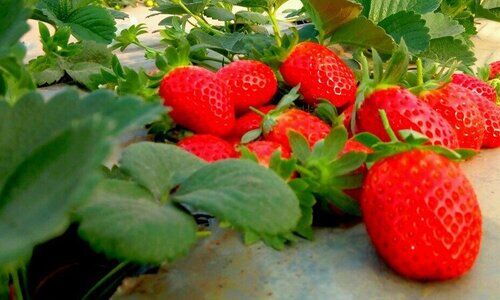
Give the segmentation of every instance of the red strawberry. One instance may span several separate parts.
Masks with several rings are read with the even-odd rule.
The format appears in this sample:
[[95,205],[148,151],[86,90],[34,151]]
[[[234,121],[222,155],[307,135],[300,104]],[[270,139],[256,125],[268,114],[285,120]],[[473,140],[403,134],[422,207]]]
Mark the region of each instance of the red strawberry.
[[349,105],[341,114],[341,115],[343,119],[343,124],[345,128],[346,128],[349,135],[350,136],[352,136],[351,125],[352,114],[354,107],[354,105]]
[[[260,128],[262,121],[263,117],[256,112],[250,111],[240,117],[236,121],[233,131],[231,135],[231,139],[234,140],[241,141],[241,138],[248,132]],[[270,106],[265,106],[257,109],[264,114],[266,114],[270,111],[276,107],[273,105],[268,105]]]
[[178,146],[191,153],[208,162],[214,162],[220,160],[231,158],[237,158],[238,154],[235,149],[233,145],[216,136],[211,135],[199,134],[200,135],[195,135],[185,138],[178,143]]
[[330,127],[323,121],[319,118],[307,112],[297,109],[290,109],[274,118],[274,126],[268,131],[264,130],[264,136],[265,140],[275,142],[282,145],[284,151],[290,151],[290,147],[287,134],[291,130],[295,131],[303,135],[307,140],[311,147],[318,141],[325,138],[330,131]]
[[465,74],[454,74],[452,77],[452,82],[470,90],[477,94],[482,96],[488,99],[493,102],[496,102],[496,98],[497,98],[496,94],[495,89],[486,83],[479,79],[475,77]]
[[476,103],[484,118],[485,122],[485,133],[482,145],[483,148],[495,148],[500,147],[500,106],[498,106],[494,103],[480,96],[477,96],[471,99]]
[[485,126],[483,115],[472,98],[477,97],[473,92],[467,89],[453,83],[449,83],[435,90],[429,91],[425,91],[420,94],[420,99],[428,103],[434,109],[445,119],[446,119],[455,130],[458,139],[459,147],[464,148],[480,149],[483,141]]
[[379,110],[384,110],[387,114],[391,127],[397,132],[404,129],[411,129],[427,136],[432,144],[439,145],[443,145],[452,148],[457,148],[458,142],[455,131],[447,121],[426,103],[422,101],[405,89],[395,86],[387,88],[375,90],[364,100],[357,114],[357,120],[358,130],[372,133],[385,141],[389,141],[389,137],[382,124],[379,114]]
[[290,153],[287,149],[283,149],[281,145],[277,143],[269,141],[256,141],[246,145],[249,150],[257,156],[259,164],[268,167],[270,162],[271,157],[274,152],[281,150],[281,156],[284,158],[290,158]]
[[280,68],[280,72],[284,80],[288,85],[293,86],[300,84],[300,92],[307,103],[312,105],[317,103],[319,99],[325,99],[329,101],[337,107],[346,105],[354,102],[357,87],[355,77],[353,73],[349,68],[334,52],[322,45],[311,42],[302,42],[294,47]]
[[235,121],[234,104],[229,96],[225,85],[213,72],[199,67],[189,66],[176,68],[167,74],[162,81],[160,88],[160,95],[164,100],[164,105],[172,108],[170,114],[175,122],[197,133],[205,133],[220,136],[224,136],[228,134],[232,131]]
[[490,67],[489,80],[490,80],[494,79],[500,75],[500,61],[494,61],[496,62],[492,62],[489,66]]
[[276,77],[272,69],[268,66],[261,62],[252,60],[239,60],[231,63],[223,67],[217,72],[217,76],[227,84],[232,99],[235,105],[235,108],[238,113],[242,113],[248,110],[250,106],[258,107],[266,104],[270,102],[275,94],[278,86]]
[[376,162],[369,171],[364,185],[361,200],[361,208],[368,233],[377,251],[390,267],[403,276],[419,280],[442,280],[455,278],[461,276],[471,268],[479,252],[482,233],[482,219],[480,209],[473,188],[457,164],[433,152],[415,149]]

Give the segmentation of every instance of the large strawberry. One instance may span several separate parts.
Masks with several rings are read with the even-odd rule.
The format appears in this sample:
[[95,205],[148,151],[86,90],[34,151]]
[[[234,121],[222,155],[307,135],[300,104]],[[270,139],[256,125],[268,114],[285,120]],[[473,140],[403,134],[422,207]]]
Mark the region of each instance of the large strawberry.
[[[363,68],[363,79],[359,90],[361,103],[357,103],[358,110],[356,117],[357,132],[370,132],[387,142],[389,138],[379,115],[379,110],[385,110],[389,121],[389,125],[397,131],[404,129],[411,129],[427,136],[432,144],[456,148],[458,144],[456,133],[449,123],[426,103],[420,100],[409,91],[397,85],[400,80],[406,73],[409,60],[408,51],[403,41],[400,46],[394,53],[386,68],[386,73],[375,72],[376,76],[371,80],[369,76],[368,62],[362,54],[359,59]],[[375,70],[382,70],[381,59],[374,59]],[[378,56],[375,50],[373,55]]]
[[[236,119],[235,125],[232,133],[230,137],[231,139],[239,142],[244,135],[248,132],[259,128],[261,125],[263,119],[262,115],[254,111],[250,111],[240,117]],[[270,105],[262,107],[256,109],[263,114],[267,114],[276,107],[274,105]]]
[[194,66],[185,66],[175,68],[166,75],[161,84],[159,93],[164,100],[164,105],[172,108],[170,115],[176,123],[189,129],[197,133],[211,134],[219,136],[226,136],[232,131],[235,120],[234,103],[230,97],[225,83],[212,72],[203,68]]
[[231,158],[237,158],[238,154],[235,149],[233,145],[222,139],[216,136],[202,134],[198,134],[185,138],[178,143],[178,146],[208,162],[214,162],[220,160]]
[[495,148],[500,147],[500,107],[494,103],[478,95],[471,99],[476,103],[484,118],[485,122],[485,132],[482,145],[483,148]]
[[497,61],[490,63],[489,68],[489,80],[491,80],[497,78],[500,74],[500,61]]
[[452,82],[470,90],[477,94],[482,96],[488,99],[493,102],[496,102],[497,98],[496,92],[494,88],[483,81],[473,76],[465,74],[454,74],[452,77]]
[[240,60],[231,63],[218,70],[217,75],[221,80],[225,82],[228,88],[230,95],[233,100],[235,107],[237,113],[242,113],[248,110],[250,106],[257,107],[264,105],[270,102],[275,94],[278,86],[276,77],[272,69],[263,63],[258,61],[250,60]]
[[479,252],[482,233],[482,218],[474,190],[457,163],[428,150],[416,149],[385,158],[375,163],[369,171],[363,187],[361,206],[364,220],[369,235],[377,251],[392,269],[406,277],[419,280],[442,280],[455,278],[461,276],[471,268]]
[[290,158],[290,152],[286,149],[285,149],[279,144],[274,142],[268,141],[255,141],[246,145],[249,151],[254,154],[257,158],[258,162],[262,165],[268,167],[273,153],[277,151],[281,151],[281,158]]
[[480,149],[483,142],[485,127],[485,121],[482,114],[472,98],[479,97],[469,90],[453,83],[448,83],[434,90],[420,92],[419,98],[427,103],[445,119],[449,122],[457,134],[459,147],[464,148]]
[[343,106],[354,102],[356,91],[356,80],[354,74],[349,68],[334,52],[322,45],[311,42],[303,42],[296,45],[289,54],[279,69],[284,81],[291,86],[296,86],[300,83],[300,92],[308,104],[315,104],[321,99],[325,99],[329,101],[337,107]]

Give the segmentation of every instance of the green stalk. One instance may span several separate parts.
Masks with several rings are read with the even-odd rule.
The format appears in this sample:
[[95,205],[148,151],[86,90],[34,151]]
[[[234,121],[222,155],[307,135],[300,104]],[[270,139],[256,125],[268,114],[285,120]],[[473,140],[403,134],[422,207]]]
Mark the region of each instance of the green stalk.
[[274,37],[277,45],[279,47],[281,47],[282,43],[281,36],[281,31],[280,31],[276,16],[276,12],[274,8],[270,7],[271,8],[268,8],[267,12],[270,18],[272,25],[274,33]]
[[86,300],[91,298],[88,298],[99,288],[104,284],[113,276],[118,272],[128,265],[128,262],[123,262],[119,264],[114,268],[107,274],[96,283],[82,298],[82,300]]
[[195,14],[184,4],[182,0],[175,0],[171,2],[173,2],[178,5],[187,13],[197,21],[201,27],[215,34],[224,34],[223,32],[218,30],[214,28],[209,24],[201,17]]
[[419,58],[418,58],[416,63],[417,65],[417,82],[418,86],[423,86],[424,84],[423,71],[423,67],[422,60]]
[[16,295],[16,300],[22,300],[24,299],[20,282],[19,277],[17,271],[13,271],[11,274],[12,280],[13,282]]
[[399,140],[392,129],[389,123],[385,110],[380,109],[379,112],[383,125],[384,128],[388,134],[392,142],[396,142],[399,141]]

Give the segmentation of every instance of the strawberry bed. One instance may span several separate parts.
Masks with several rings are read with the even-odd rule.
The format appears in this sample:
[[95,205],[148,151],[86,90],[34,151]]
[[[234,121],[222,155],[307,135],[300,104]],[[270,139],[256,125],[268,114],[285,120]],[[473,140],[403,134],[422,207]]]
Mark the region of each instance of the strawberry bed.
[[[146,290],[149,298],[279,298],[386,297],[390,295],[452,297],[489,297],[498,293],[495,255],[498,251],[498,196],[500,121],[498,63],[479,65],[474,50],[479,18],[500,21],[498,4],[494,1],[310,1],[238,0],[216,1],[174,0],[146,1],[151,11],[143,7],[118,10],[137,1],[49,0],[25,1],[1,0],[0,23],[0,295],[14,299],[67,297],[108,298],[124,277],[160,271],[160,276],[125,280],[115,296],[122,297]],[[153,15],[147,25],[137,21],[137,11]]]

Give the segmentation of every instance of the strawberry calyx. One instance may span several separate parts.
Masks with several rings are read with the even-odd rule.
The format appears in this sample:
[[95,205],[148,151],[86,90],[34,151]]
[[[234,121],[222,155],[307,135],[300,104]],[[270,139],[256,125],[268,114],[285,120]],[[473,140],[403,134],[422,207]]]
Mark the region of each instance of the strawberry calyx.
[[428,69],[424,68],[422,61],[419,57],[416,62],[416,76],[414,82],[406,82],[406,86],[410,92],[418,96],[424,93],[435,90],[440,88],[444,85],[450,82],[452,77],[456,70],[458,66],[458,62],[454,61],[448,66],[442,66],[441,70],[437,71],[436,68],[432,68]]
[[451,160],[459,162],[464,161],[469,159],[478,153],[477,151],[470,149],[455,149],[453,150],[442,146],[434,145],[430,145],[428,137],[418,132],[411,130],[402,130],[398,131],[399,135],[402,139],[402,141],[398,139],[395,133],[390,126],[385,110],[378,110],[384,127],[391,140],[388,142],[384,142],[374,135],[370,133],[365,132],[355,135],[354,139],[359,142],[372,149],[374,151],[368,155],[366,162],[369,167],[374,163],[384,158],[396,155],[397,154],[410,151],[416,149],[431,151],[446,157]]
[[256,59],[261,61],[273,68],[273,69],[278,70],[281,65],[286,59],[293,50],[296,45],[298,44],[300,39],[299,34],[296,28],[290,28],[290,33],[283,35],[280,39],[280,44],[274,44],[269,47],[266,47],[262,49],[258,49],[254,47],[252,55],[249,57],[252,59]]
[[302,181],[306,183],[310,189],[319,200],[325,203],[330,203],[344,212],[351,215],[360,216],[361,214],[359,204],[350,196],[343,192],[344,190],[362,187],[363,175],[354,173],[365,163],[368,154],[354,151],[343,154],[342,153],[348,139],[348,133],[344,126],[337,126],[331,130],[326,138],[317,142],[311,149],[307,140],[304,136],[297,132],[293,131],[288,131],[288,136],[292,150],[293,156],[297,161],[296,169],[300,175]]

